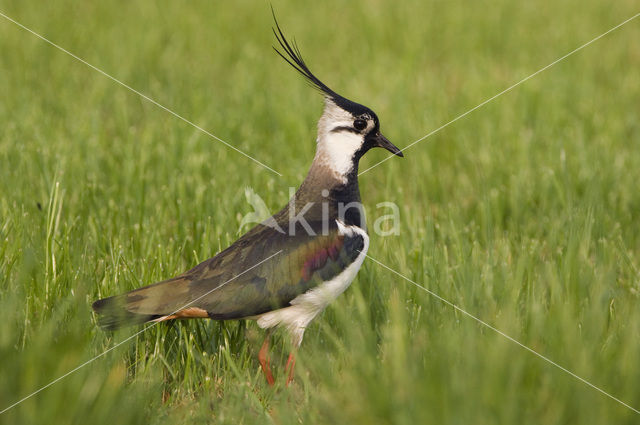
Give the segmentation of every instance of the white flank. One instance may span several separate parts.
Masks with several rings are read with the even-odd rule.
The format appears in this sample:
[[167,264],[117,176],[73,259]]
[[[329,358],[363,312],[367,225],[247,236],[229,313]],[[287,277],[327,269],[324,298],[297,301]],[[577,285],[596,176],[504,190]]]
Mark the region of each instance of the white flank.
[[279,325],[285,326],[292,336],[293,344],[297,347],[302,341],[305,330],[309,323],[343,292],[347,289],[355,277],[363,262],[369,245],[369,238],[366,232],[357,226],[346,226],[336,219],[340,233],[349,236],[355,234],[362,235],[364,242],[363,247],[357,258],[342,272],[332,279],[298,296],[291,301],[291,306],[259,315],[257,322],[261,328],[269,328]]

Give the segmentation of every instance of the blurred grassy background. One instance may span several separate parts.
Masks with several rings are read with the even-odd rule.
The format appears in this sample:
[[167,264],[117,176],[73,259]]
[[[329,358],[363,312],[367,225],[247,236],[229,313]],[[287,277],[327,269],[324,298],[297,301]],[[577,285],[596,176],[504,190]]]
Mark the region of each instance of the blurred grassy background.
[[[241,217],[251,210],[243,195],[250,185],[274,211],[287,201],[289,187],[299,184],[311,161],[321,100],[272,50],[270,5],[265,2],[27,2],[0,0],[1,11],[283,173],[280,178],[0,17],[0,371],[0,410],[134,333],[137,328],[110,335],[97,329],[89,306],[93,300],[178,274],[233,242]],[[402,231],[398,237],[371,237],[371,255],[632,405],[640,409],[640,190],[640,108],[640,21],[634,21],[407,151],[405,160],[391,160],[361,176],[361,189],[371,224],[379,201],[394,201],[401,206]],[[0,423],[325,423],[570,424],[637,423],[639,416],[369,261],[353,284],[306,332],[292,388],[266,386],[255,357],[263,335],[254,323],[187,322],[154,327],[1,416]],[[345,2],[333,0],[304,5],[288,0],[273,3],[286,34],[296,38],[311,68],[336,91],[372,107],[380,116],[384,133],[401,148],[639,11],[635,0],[609,2],[568,0],[528,2],[396,1]],[[274,363],[281,376],[285,355],[283,337],[277,337]],[[363,170],[386,156],[377,150],[362,161]]]

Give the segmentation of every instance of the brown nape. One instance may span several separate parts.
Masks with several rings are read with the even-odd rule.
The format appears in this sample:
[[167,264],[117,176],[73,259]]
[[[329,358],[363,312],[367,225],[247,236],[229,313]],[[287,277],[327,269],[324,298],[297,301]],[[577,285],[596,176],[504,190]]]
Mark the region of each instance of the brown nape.
[[194,307],[189,307],[167,316],[164,316],[154,320],[157,322],[176,319],[199,318],[209,318],[208,312],[200,308]]

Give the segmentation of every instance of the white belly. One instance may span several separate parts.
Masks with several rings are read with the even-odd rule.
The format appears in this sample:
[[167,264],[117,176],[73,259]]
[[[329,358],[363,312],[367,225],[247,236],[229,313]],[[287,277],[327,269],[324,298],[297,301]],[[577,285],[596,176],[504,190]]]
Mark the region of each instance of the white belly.
[[336,298],[347,289],[355,277],[363,262],[369,245],[369,238],[365,231],[356,226],[344,226],[341,222],[337,221],[340,233],[349,235],[355,233],[362,236],[364,242],[362,250],[354,261],[343,271],[332,279],[298,296],[291,301],[291,306],[265,313],[259,316],[257,322],[261,328],[269,328],[279,325],[284,325],[292,335],[294,345],[299,346],[302,340],[304,332],[308,324]]

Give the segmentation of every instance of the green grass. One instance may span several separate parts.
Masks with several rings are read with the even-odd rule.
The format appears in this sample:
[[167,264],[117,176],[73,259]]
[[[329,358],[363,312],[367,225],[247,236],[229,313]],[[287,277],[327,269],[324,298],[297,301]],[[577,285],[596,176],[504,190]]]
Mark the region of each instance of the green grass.
[[[51,2],[38,4],[1,0],[0,10],[284,174],[280,178],[4,19],[0,23],[0,410],[133,334],[138,328],[109,335],[96,328],[90,302],[177,274],[231,244],[242,216],[250,210],[243,189],[250,185],[274,212],[287,201],[289,187],[300,183],[313,156],[315,128],[322,100],[272,52],[271,18],[268,3],[152,2]],[[634,21],[408,150],[404,160],[391,160],[361,176],[361,191],[372,222],[376,204],[388,200],[400,204],[402,225],[399,237],[372,237],[370,255],[633,406],[640,409],[640,123],[638,119],[640,88],[640,20]],[[253,322],[187,322],[156,326],[0,416],[0,423],[219,423],[570,424],[639,423],[638,415],[368,260],[350,289],[308,329],[299,355],[294,386],[285,389],[282,379],[286,348],[284,335],[276,335],[274,359],[279,385],[267,387],[255,356],[264,335]],[[378,0],[359,4],[335,1],[312,5],[278,1],[273,3],[285,32],[297,40],[311,68],[335,90],[370,106],[379,114],[385,135],[401,148],[639,11],[636,1],[567,0],[518,3],[505,0],[398,3]],[[386,157],[384,152],[372,152],[361,164],[362,170]]]

